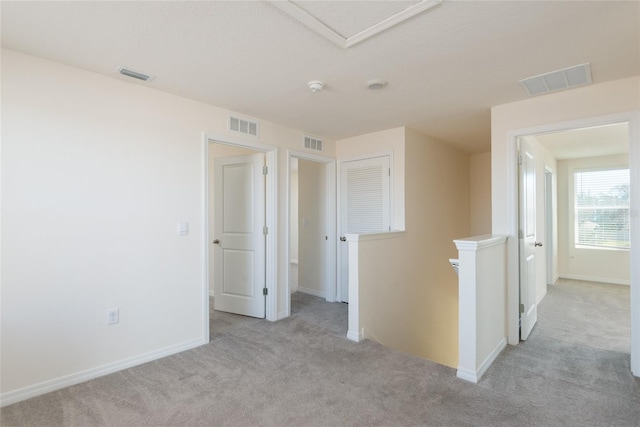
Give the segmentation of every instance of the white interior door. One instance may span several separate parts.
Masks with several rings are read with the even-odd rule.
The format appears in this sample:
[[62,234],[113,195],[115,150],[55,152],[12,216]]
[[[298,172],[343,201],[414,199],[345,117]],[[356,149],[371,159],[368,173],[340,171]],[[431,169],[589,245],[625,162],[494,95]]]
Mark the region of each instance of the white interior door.
[[264,153],[259,154],[219,158],[215,159],[214,168],[214,267],[214,308],[221,311],[261,318],[265,318],[265,297],[262,292],[265,287],[265,236],[263,230],[265,223],[265,181],[263,173]]
[[543,245],[536,241],[536,181],[535,158],[533,151],[525,139],[520,139],[519,166],[519,233],[520,255],[520,338],[526,341],[537,320],[537,310],[535,292],[536,254],[536,247]]
[[348,250],[347,243],[343,240],[346,233],[384,232],[390,230],[390,203],[390,156],[382,156],[373,158],[343,162],[340,167],[341,235],[340,250],[340,300],[348,303]]

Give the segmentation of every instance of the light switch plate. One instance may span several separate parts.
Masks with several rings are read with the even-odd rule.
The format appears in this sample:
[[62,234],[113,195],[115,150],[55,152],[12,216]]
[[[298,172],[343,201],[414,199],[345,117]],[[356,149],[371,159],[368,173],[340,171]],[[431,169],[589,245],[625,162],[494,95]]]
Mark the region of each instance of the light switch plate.
[[188,222],[179,222],[177,225],[177,234],[181,236],[185,236],[188,235],[189,230],[189,226]]

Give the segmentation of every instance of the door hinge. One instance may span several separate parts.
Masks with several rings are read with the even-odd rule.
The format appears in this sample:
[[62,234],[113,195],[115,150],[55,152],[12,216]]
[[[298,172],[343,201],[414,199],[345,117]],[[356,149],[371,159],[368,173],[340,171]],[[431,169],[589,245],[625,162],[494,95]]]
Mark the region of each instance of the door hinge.
[[268,168],[269,167],[265,166],[263,168],[263,175],[267,175],[268,173]]
[[525,309],[524,304],[520,304],[520,313],[524,313],[525,311]]
[[268,227],[266,226],[264,227],[263,228],[263,233],[264,235],[268,235]]
[[524,237],[523,231],[522,230],[518,230],[518,237],[519,239],[523,239]]
[[522,165],[523,163],[523,156],[519,155],[521,156],[518,156],[518,165]]
[[391,176],[390,169],[389,167],[388,172],[388,176]]
[[263,288],[263,295],[266,296],[268,295],[268,288],[264,287],[266,288]]

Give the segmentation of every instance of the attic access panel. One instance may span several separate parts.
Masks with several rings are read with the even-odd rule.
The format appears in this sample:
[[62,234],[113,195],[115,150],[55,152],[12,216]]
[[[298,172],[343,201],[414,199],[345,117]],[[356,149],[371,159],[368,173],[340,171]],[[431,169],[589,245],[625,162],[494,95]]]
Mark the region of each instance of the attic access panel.
[[[439,5],[443,0],[423,0],[419,1],[387,2],[321,2],[279,1],[271,2],[272,5],[278,8],[328,40],[343,48],[348,48],[407,20],[420,13]],[[340,13],[336,13],[336,8],[343,9]],[[364,24],[364,28],[357,27]]]

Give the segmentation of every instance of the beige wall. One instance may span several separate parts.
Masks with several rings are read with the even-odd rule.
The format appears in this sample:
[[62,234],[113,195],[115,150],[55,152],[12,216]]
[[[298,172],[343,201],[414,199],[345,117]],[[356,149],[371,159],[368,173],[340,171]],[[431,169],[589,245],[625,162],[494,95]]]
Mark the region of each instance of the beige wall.
[[[534,131],[539,127],[554,125],[558,128],[562,128],[562,124],[568,122],[577,123],[592,118],[640,110],[640,76],[632,77],[531,98],[518,102],[492,107],[492,142],[491,146],[492,180],[492,233],[509,235],[508,246],[508,288],[512,290],[517,289],[517,237],[512,230],[515,219],[514,203],[515,173],[513,142],[510,138],[516,130]],[[508,301],[509,343],[514,344],[518,342],[517,321],[517,311],[518,297],[517,292],[509,292]]]
[[470,156],[470,236],[477,236],[491,233],[491,152],[471,154]]
[[[2,49],[2,213],[1,390],[3,397],[42,386],[43,382],[75,381],[83,375],[103,373],[208,342],[203,332],[209,316],[204,311],[204,222],[203,131],[240,138],[226,129],[229,111],[152,89],[141,84],[130,83],[8,50]],[[301,149],[304,133],[261,120],[260,142],[285,148]],[[286,197],[278,197],[278,277],[282,278],[289,262],[285,257]],[[286,149],[278,151],[278,194],[286,194]],[[120,308],[120,324],[107,326],[107,310]],[[278,283],[278,313],[285,312],[285,283]],[[182,221],[189,221],[189,236],[177,236],[176,225]],[[325,137],[325,156],[335,156],[335,143]]]
[[[458,257],[453,239],[469,236],[469,155],[407,128],[405,135],[406,164],[406,235],[394,239],[365,241],[359,243],[360,295],[360,321],[366,336],[386,345],[454,368],[458,362],[458,307],[457,278],[447,259]],[[342,149],[339,142],[338,153]]]
[[298,291],[307,293],[325,298],[326,294],[325,289],[325,211],[324,207],[325,193],[325,165],[321,163],[300,159],[298,163],[299,203],[298,212],[299,240]]
[[630,259],[628,250],[607,250],[576,248],[574,243],[575,239],[573,200],[573,173],[577,170],[607,168],[628,168],[628,155],[621,155],[558,161],[558,188],[559,198],[558,202],[559,234],[559,273],[560,277],[625,284],[629,284],[630,276]]

